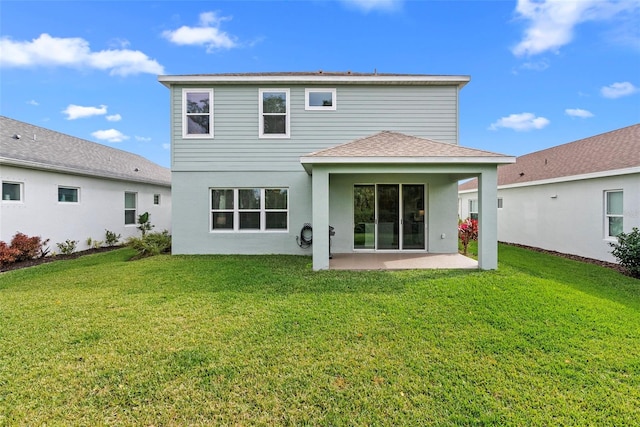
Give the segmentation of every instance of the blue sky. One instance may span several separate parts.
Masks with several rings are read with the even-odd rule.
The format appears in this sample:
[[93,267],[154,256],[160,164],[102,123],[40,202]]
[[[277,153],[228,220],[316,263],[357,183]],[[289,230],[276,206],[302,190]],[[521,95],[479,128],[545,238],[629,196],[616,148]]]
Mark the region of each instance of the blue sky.
[[471,75],[471,82],[462,89],[460,103],[460,144],[517,156],[640,122],[640,0],[405,1],[399,0],[223,1],[0,1],[0,114],[5,116],[142,155],[162,165],[170,166],[169,91],[157,81],[157,75],[282,71],[343,71],[430,74]]

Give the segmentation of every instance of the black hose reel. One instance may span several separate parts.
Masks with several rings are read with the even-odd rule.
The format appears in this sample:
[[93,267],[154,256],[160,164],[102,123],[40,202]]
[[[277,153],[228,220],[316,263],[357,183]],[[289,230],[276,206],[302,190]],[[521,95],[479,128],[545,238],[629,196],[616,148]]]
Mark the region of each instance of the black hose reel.
[[312,238],[313,232],[312,227],[310,223],[305,223],[302,228],[300,232],[300,236],[296,236],[296,241],[299,246],[304,249],[309,248],[312,244]]

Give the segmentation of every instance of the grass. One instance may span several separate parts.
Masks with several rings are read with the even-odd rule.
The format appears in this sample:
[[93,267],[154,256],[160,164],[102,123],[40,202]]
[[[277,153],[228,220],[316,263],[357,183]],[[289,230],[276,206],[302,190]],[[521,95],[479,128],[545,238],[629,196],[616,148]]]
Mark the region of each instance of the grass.
[[128,262],[134,252],[126,249],[0,274],[0,425],[554,425],[637,425],[640,413],[640,282],[608,269],[507,246],[499,246],[500,268],[496,271],[373,271],[369,272],[311,271],[309,258],[284,256],[161,256]]

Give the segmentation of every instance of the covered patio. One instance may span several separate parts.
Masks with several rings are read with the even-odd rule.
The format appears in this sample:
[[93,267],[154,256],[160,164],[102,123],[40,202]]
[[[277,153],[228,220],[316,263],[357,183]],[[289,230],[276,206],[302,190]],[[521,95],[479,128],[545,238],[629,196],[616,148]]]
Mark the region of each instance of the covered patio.
[[[355,269],[360,262],[363,269],[396,268],[468,268],[497,269],[497,165],[516,162],[513,157],[436,141],[395,132],[384,131],[351,142],[302,156],[300,162],[312,179],[312,222],[314,230],[326,230],[335,226],[336,237],[331,240],[328,232],[315,232],[313,238],[313,270],[342,268]],[[458,221],[458,181],[474,177],[479,181],[478,204],[479,224],[478,261],[458,259],[457,225]],[[356,190],[368,188],[371,201],[367,219],[355,221],[355,214],[361,212],[354,207]],[[391,203],[380,204],[388,189],[393,196]],[[404,234],[409,224],[415,231]],[[330,261],[329,256],[330,248],[335,257]],[[411,206],[405,201],[419,201]],[[365,244],[357,240],[364,236]]]

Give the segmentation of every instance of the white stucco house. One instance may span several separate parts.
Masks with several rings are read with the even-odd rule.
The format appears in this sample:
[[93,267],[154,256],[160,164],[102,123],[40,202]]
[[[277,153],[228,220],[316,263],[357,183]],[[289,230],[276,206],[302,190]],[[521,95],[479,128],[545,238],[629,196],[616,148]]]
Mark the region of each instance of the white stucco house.
[[[459,91],[471,80],[466,76],[386,74],[318,71],[302,72],[177,75],[159,76],[159,81],[170,90],[173,207],[172,250],[174,254],[312,254],[314,270],[330,269],[330,254],[389,252],[400,253],[457,253],[457,188],[459,179],[479,177],[480,220],[482,231],[479,240],[479,269],[497,269],[496,207],[497,165],[516,161],[513,157],[459,146]],[[299,238],[308,223],[313,228],[312,245],[300,245]]]
[[141,233],[136,228],[137,215],[148,212],[156,230],[171,229],[171,191],[170,170],[137,155],[8,118],[0,115],[0,178],[2,182],[2,199],[0,203],[0,240],[8,243],[17,232],[49,239],[50,250],[57,251],[56,244],[68,240],[76,240],[78,250],[88,249],[87,238],[104,242],[106,229],[120,235],[123,239]]
[[[617,262],[611,254],[610,242],[615,242],[618,233],[631,231],[633,227],[640,227],[640,123],[616,130],[518,157],[515,164],[498,166],[498,192],[497,196],[498,216],[498,240],[611,262]],[[461,218],[476,216],[478,195],[476,179],[459,185],[459,209]]]

